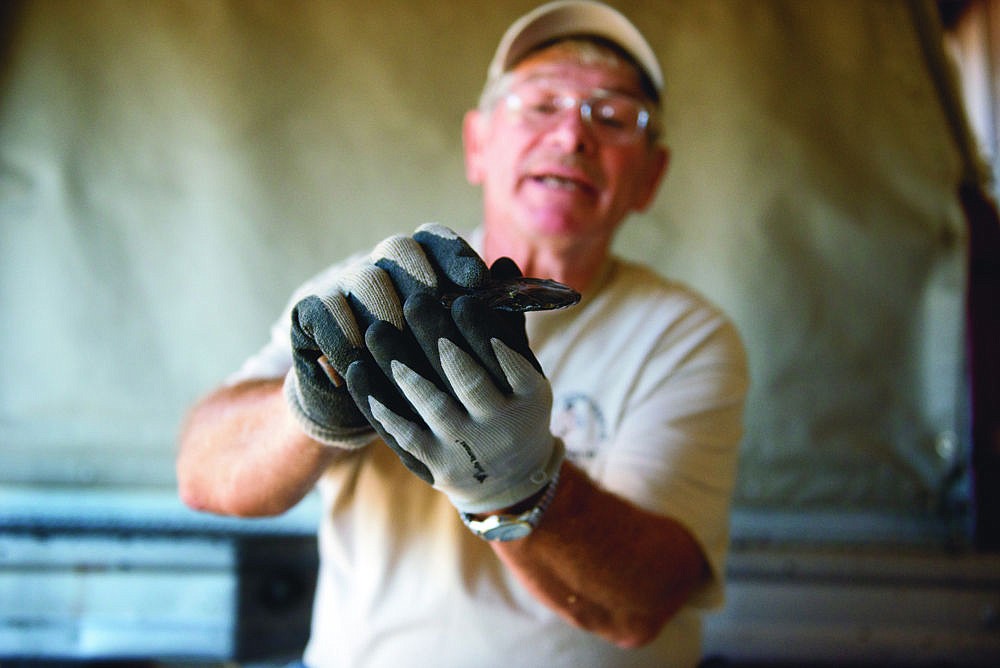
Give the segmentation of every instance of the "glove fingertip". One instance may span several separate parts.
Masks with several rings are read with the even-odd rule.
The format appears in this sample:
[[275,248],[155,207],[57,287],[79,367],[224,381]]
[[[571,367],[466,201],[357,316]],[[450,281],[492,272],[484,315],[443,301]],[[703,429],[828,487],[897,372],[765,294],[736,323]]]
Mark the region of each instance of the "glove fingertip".
[[401,447],[395,438],[385,427],[382,422],[375,414],[384,412],[393,413],[392,409],[388,407],[373,394],[365,396],[360,393],[355,394],[352,389],[356,401],[378,434],[389,448],[393,451],[407,469],[430,485],[434,485],[434,476],[428,467],[408,451]]
[[414,238],[422,236],[432,235],[444,239],[453,240],[460,239],[459,235],[449,227],[437,222],[427,222],[418,226],[413,234]]
[[491,277],[495,280],[504,280],[523,277],[523,273],[514,260],[506,256],[502,256],[495,261],[490,268]]
[[414,234],[412,238],[422,245],[438,270],[452,283],[465,288],[475,288],[486,284],[490,278],[489,268],[472,247],[461,237],[449,228],[439,224],[432,223],[420,226]]
[[490,338],[490,344],[505,378],[515,392],[530,391],[540,379],[545,378],[543,369],[537,359],[529,349],[522,350],[511,346],[499,338]]

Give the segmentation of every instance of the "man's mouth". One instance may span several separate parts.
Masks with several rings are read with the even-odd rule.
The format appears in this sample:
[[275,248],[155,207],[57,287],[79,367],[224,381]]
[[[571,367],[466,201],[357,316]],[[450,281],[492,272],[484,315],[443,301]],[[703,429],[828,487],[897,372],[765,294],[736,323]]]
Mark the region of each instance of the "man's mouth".
[[537,175],[531,178],[536,182],[541,184],[548,188],[570,191],[575,191],[589,189],[585,184],[571,178],[555,175]]
[[557,170],[541,169],[529,174],[527,180],[551,191],[580,194],[592,196],[596,193],[597,188],[592,180],[584,175],[570,172],[566,170]]
[[579,156],[548,153],[542,152],[531,156],[524,164],[522,173],[527,181],[552,191],[581,194],[594,196],[600,188],[600,180],[593,167]]

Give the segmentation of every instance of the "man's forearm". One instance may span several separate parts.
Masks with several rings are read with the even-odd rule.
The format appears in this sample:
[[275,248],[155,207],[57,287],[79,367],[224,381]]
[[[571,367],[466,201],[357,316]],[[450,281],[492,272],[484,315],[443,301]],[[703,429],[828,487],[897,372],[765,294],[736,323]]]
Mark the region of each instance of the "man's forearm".
[[205,397],[191,410],[181,434],[177,468],[180,495],[186,504],[197,510],[243,516],[258,516],[279,514],[291,508],[309,492],[325,468],[344,452],[318,443],[304,435],[289,413],[282,394],[282,381],[277,379],[248,382],[219,389]]
[[707,565],[698,545],[683,527],[669,518],[647,512],[596,486],[583,472],[567,462],[563,466],[558,493],[537,530],[524,540],[493,543],[496,553],[537,598],[573,623],[624,647],[635,647],[652,641],[663,625],[682,605],[707,576]]

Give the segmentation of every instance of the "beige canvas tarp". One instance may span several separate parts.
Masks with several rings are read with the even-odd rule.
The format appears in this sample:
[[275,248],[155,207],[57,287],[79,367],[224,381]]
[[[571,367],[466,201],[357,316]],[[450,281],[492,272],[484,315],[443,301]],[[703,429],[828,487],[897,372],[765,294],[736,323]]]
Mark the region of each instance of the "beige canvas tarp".
[[[476,99],[490,54],[504,27],[532,2],[347,1],[40,1],[8,4],[0,88],[0,485],[172,486],[174,441],[185,408],[259,346],[293,286],[328,263],[431,219],[465,230],[478,223],[478,193],[464,182],[459,128],[462,114]],[[750,352],[753,382],[736,502],[741,509],[860,511],[921,517],[934,515],[951,493],[967,455],[962,341],[966,234],[957,192],[964,164],[920,35],[931,8],[899,1],[676,0],[616,3],[648,34],[663,62],[667,80],[666,125],[674,163],[655,207],[626,226],[617,249],[697,288],[722,305],[738,323]]]

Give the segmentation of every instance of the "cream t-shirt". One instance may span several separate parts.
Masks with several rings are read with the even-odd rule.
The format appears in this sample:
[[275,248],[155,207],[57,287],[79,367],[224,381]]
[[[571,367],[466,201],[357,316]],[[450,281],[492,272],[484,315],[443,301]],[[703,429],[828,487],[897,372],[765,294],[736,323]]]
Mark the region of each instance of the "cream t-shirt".
[[[701,612],[721,604],[729,519],[748,378],[744,349],[735,328],[717,308],[683,285],[662,278],[642,267],[614,258],[577,306],[561,311],[527,314],[529,341],[553,387],[552,431],[566,443],[567,456],[602,486],[644,508],[676,519],[691,532],[705,552],[714,577],[665,627],[653,644],[627,651],[575,627],[535,600],[501,564],[487,543],[469,533],[446,498],[408,471],[389,448],[377,442],[331,468],[318,483],[324,512],[319,532],[321,561],[306,664],[312,667],[491,667],[550,666],[614,668],[620,666],[696,666],[701,656]],[[289,308],[272,330],[272,340],[229,380],[283,376],[290,366]],[[331,285],[336,266],[300,288],[290,302]],[[629,545],[621,545],[621,559],[629,559]]]

